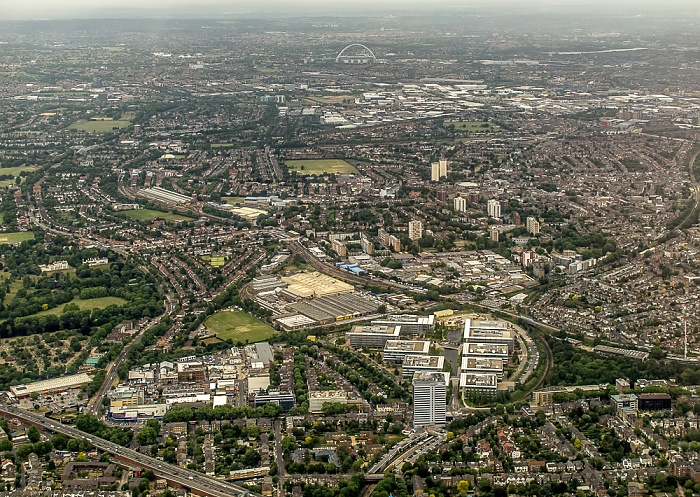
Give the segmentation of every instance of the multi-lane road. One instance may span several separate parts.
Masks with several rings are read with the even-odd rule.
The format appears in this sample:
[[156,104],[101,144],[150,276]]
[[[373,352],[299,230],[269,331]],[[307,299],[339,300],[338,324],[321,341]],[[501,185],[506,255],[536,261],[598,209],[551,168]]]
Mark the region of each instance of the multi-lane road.
[[[85,412],[91,414],[99,415],[101,411],[103,399],[107,395],[117,376],[118,369],[123,363],[132,347],[139,343],[146,331],[158,325],[163,317],[167,313],[150,321],[122,350],[107,372],[104,380],[96,396],[92,398],[86,407]],[[167,308],[171,311],[172,303],[168,298],[167,303]]]
[[99,438],[58,422],[10,405],[2,404],[0,408],[0,416],[17,419],[23,423],[33,425],[45,431],[56,433],[61,433],[71,438],[86,440],[98,449],[109,454],[116,460],[128,466],[152,471],[158,476],[166,480],[170,485],[188,489],[194,494],[204,497],[220,497],[245,496],[256,497],[260,495],[234,484],[225,482],[198,472],[178,467]]

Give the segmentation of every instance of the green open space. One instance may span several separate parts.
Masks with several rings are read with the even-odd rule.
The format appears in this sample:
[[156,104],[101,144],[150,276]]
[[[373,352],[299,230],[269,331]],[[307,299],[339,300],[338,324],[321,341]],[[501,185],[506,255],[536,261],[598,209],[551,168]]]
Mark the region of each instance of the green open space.
[[214,334],[223,340],[232,339],[234,343],[239,342],[244,342],[253,343],[267,340],[275,334],[275,330],[268,325],[256,319],[241,311],[219,311],[208,318],[204,323],[206,329]]
[[473,132],[480,132],[491,131],[500,129],[500,127],[491,123],[484,121],[476,121],[472,122],[455,122],[450,124],[455,130]]
[[90,119],[90,121],[71,124],[68,129],[74,129],[92,133],[104,133],[112,131],[115,128],[126,128],[131,122],[134,116],[133,114],[124,114],[117,120],[105,117],[94,117]]
[[231,205],[242,204],[246,201],[245,200],[244,197],[222,197],[222,200],[226,203]]
[[223,256],[206,256],[202,258],[209,263],[212,267],[216,268],[223,267],[226,263],[226,258]]
[[42,311],[33,316],[50,315],[59,315],[63,314],[65,306],[71,304],[77,305],[80,310],[85,310],[102,309],[112,305],[122,306],[127,303],[127,300],[117,297],[110,296],[104,297],[83,300],[78,297],[65,304],[59,306],[55,308]]
[[[0,168],[0,176],[9,175],[13,177],[10,179],[0,180],[0,188],[5,188],[8,186],[15,184],[15,179],[23,172],[29,172],[33,171],[37,169],[37,167],[31,166],[17,166],[13,167]],[[24,178],[21,180],[24,181]]]
[[0,167],[0,175],[11,175],[16,178],[21,172],[33,171],[37,169],[35,166],[17,166],[13,167]]
[[306,160],[293,160],[285,161],[286,165],[292,170],[304,175],[320,175],[325,173],[338,174],[359,174],[359,171],[352,165],[346,161],[341,159],[310,159]]
[[191,221],[192,218],[179,214],[168,212],[159,211],[151,209],[138,209],[136,210],[125,211],[124,215],[132,219],[136,220],[149,221],[157,219],[162,219],[166,221]]
[[[10,282],[9,289],[4,298],[3,304],[7,305],[14,299],[16,295],[18,290],[23,287],[23,283],[21,279],[17,279]],[[2,275],[1,278],[0,283],[5,284],[5,280],[9,277],[9,273],[0,273]],[[32,293],[29,290],[28,293]]]
[[9,233],[0,233],[0,244],[11,243],[19,243],[30,240],[34,239],[34,234],[31,232],[11,232]]

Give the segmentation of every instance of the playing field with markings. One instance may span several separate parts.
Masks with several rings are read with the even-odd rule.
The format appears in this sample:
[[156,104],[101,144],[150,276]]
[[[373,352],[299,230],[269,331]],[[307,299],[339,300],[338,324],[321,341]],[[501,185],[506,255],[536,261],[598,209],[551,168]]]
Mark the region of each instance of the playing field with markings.
[[204,323],[207,330],[224,340],[231,338],[234,343],[239,342],[244,342],[253,343],[267,340],[276,333],[273,328],[241,311],[219,311],[208,318]]
[[341,159],[311,159],[307,160],[293,160],[285,161],[285,163],[291,170],[304,175],[320,175],[325,173],[338,174],[359,174],[359,171],[352,165],[346,161]]

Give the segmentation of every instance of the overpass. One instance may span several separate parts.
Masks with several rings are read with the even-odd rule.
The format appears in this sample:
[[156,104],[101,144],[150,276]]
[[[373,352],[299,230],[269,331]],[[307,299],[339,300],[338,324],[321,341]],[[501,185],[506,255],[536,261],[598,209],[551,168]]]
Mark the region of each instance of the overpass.
[[414,433],[390,449],[365,475],[365,481],[374,482],[382,480],[385,472],[390,469],[396,467],[407,458],[417,453],[423,453],[428,451],[435,447],[437,443],[444,441],[444,435],[434,431],[431,430],[427,431],[421,431]]
[[81,431],[53,420],[10,405],[2,404],[0,408],[0,416],[16,419],[25,424],[32,425],[42,430],[55,433],[61,433],[71,438],[86,440],[98,449],[111,455],[114,460],[122,463],[127,466],[141,468],[152,471],[159,477],[166,480],[170,486],[181,488],[188,490],[193,494],[203,497],[260,497],[259,495],[240,486],[219,480],[195,471],[189,470],[172,465]]

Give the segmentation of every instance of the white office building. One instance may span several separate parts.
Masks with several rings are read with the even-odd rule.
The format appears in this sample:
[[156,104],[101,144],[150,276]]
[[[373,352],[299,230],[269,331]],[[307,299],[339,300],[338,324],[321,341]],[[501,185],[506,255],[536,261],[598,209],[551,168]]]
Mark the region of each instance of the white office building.
[[454,210],[458,212],[466,212],[468,207],[467,208],[468,204],[467,199],[466,199],[460,196],[461,197],[455,197],[454,200]]
[[508,346],[503,344],[483,343],[465,343],[463,346],[463,350],[462,355],[465,356],[489,359],[500,359],[505,367],[508,364],[509,356]]
[[354,348],[372,348],[383,349],[387,341],[393,339],[398,339],[401,330],[401,326],[373,324],[369,326],[356,325],[346,334],[350,340],[350,345]]
[[434,315],[422,316],[406,314],[408,315],[387,315],[386,317],[371,321],[372,326],[383,326],[400,327],[400,335],[423,335],[433,330],[434,328]]
[[442,372],[444,365],[445,356],[434,356],[410,355],[409,356],[405,356],[402,365],[402,377],[413,377],[416,373],[429,372]]
[[415,428],[430,426],[443,427],[446,423],[446,394],[449,381],[449,373],[435,372],[424,372],[415,374],[413,381],[413,395],[414,399],[413,406],[414,410],[413,415],[413,424]]
[[483,395],[494,396],[497,394],[498,388],[498,382],[496,374],[488,373],[472,373],[462,372],[460,376],[460,388],[464,395],[468,396],[475,393]]
[[495,374],[498,380],[502,382],[504,369],[502,360],[500,359],[481,358],[477,357],[463,356],[460,369],[460,373],[475,374]]
[[383,351],[383,358],[384,362],[391,363],[402,364],[406,356],[411,355],[428,355],[430,346],[430,341],[419,341],[397,340],[388,340]]
[[507,345],[510,355],[514,350],[514,343],[515,339],[513,330],[509,329],[507,323],[503,321],[474,320],[467,318],[464,325],[463,338],[464,343],[486,343]]

